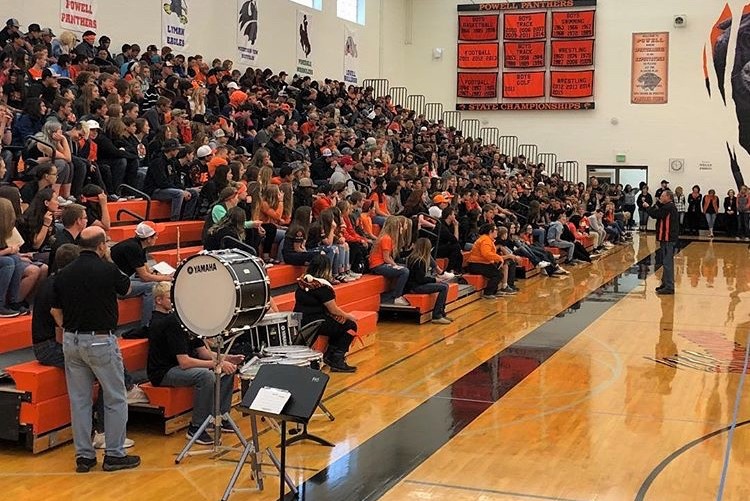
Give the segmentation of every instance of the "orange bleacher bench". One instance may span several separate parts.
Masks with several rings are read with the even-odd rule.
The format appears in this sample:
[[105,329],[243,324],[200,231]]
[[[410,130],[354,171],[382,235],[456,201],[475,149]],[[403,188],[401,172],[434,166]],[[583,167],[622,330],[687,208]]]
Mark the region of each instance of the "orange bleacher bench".
[[[180,221],[178,222],[168,222],[162,223],[165,227],[164,231],[159,234],[158,245],[175,245],[177,242],[177,228],[180,227],[180,239],[181,243],[187,243],[200,242],[204,223],[201,221]],[[115,242],[119,242],[134,237],[136,225],[123,225],[110,228],[109,233],[110,238]]]
[[[144,200],[126,200],[128,201],[111,202],[107,204],[107,207],[111,222],[114,224],[121,222],[133,223],[137,221],[134,217],[124,212],[120,216],[119,221],[117,215],[120,210],[124,209],[145,218],[146,214],[147,202]],[[169,220],[171,215],[171,202],[152,200],[148,217],[149,220],[156,221]]]

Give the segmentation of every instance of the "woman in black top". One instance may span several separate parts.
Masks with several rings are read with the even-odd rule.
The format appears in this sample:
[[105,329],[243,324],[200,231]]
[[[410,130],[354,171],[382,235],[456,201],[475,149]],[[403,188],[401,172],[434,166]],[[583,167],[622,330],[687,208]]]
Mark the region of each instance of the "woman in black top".
[[59,208],[59,204],[56,193],[50,188],[45,188],[37,193],[26,211],[17,222],[16,226],[24,241],[21,251],[23,253],[35,253],[34,260],[47,263],[49,259],[50,240],[55,234],[54,217]]
[[459,226],[453,207],[448,207],[442,210],[441,223],[438,225],[439,229],[439,237],[436,255],[439,258],[448,258],[448,263],[445,271],[451,272],[455,274],[461,274],[463,267],[463,257],[459,240]]
[[734,190],[730,189],[725,197],[723,205],[725,210],[727,233],[729,237],[735,237],[739,240],[739,237],[736,237],[737,233],[737,228],[738,220],[737,216],[738,212],[737,205],[737,198]]
[[432,313],[432,322],[442,324],[450,324],[453,320],[445,315],[445,308],[449,286],[447,283],[437,281],[436,278],[427,275],[428,269],[431,268],[432,260],[431,255],[432,245],[428,238],[418,238],[411,253],[406,259],[406,263],[409,269],[409,275],[405,291],[420,294],[425,294],[438,293]]
[[700,192],[700,187],[695,184],[687,198],[688,208],[685,218],[685,234],[689,234],[698,235],[701,223],[703,209],[702,208],[702,195]]
[[336,295],[331,282],[331,264],[325,256],[317,255],[312,258],[306,273],[297,282],[298,287],[295,293],[295,304],[294,311],[302,314],[302,326],[317,320],[324,320],[319,332],[328,337],[328,346],[324,356],[324,362],[330,367],[332,372],[355,372],[357,368],[346,364],[345,356],[353,339],[351,332],[357,332],[356,317],[342,310],[336,303]]
[[649,205],[649,207],[653,205],[653,198],[649,191],[649,187],[645,185],[641,188],[640,194],[636,197],[636,204],[638,208],[639,212],[639,231],[647,232],[647,227],[649,216],[648,212],[646,210],[643,206],[644,203]]
[[230,209],[222,220],[209,229],[205,244],[206,250],[217,250],[236,247],[236,245],[230,242],[224,243],[224,237],[230,237],[240,242],[245,242],[245,227],[246,218],[245,211],[241,207],[237,206]]

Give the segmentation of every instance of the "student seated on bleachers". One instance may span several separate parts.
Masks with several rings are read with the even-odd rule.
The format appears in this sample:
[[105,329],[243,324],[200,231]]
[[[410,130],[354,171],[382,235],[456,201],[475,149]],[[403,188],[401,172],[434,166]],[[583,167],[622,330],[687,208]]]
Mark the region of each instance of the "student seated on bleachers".
[[97,226],[102,227],[105,231],[109,231],[111,225],[111,221],[108,209],[108,199],[106,194],[102,188],[94,184],[89,184],[83,187],[80,200],[86,210],[87,220],[87,226]]
[[498,234],[497,227],[493,224],[483,224],[479,231],[479,238],[475,241],[467,260],[467,268],[470,273],[483,276],[487,281],[482,295],[483,299],[495,299],[500,296],[513,294],[517,292],[507,287],[508,266],[503,257],[497,253],[495,244]]
[[384,301],[403,306],[409,306],[408,302],[403,296],[404,290],[409,277],[409,269],[397,263],[395,259],[402,246],[401,221],[397,216],[388,216],[370,252],[369,259],[369,267],[371,272],[393,280],[393,289],[384,293]]
[[433,261],[431,255],[432,245],[428,238],[418,238],[411,253],[406,259],[406,263],[409,269],[409,275],[406,287],[406,292],[416,294],[426,294],[437,293],[438,295],[432,313],[432,322],[442,324],[448,324],[453,321],[445,313],[445,308],[449,286],[447,283],[439,281],[433,276],[435,271],[432,265]]
[[563,237],[564,226],[567,222],[567,218],[564,212],[560,211],[552,213],[552,221],[547,230],[547,244],[551,247],[557,248],[566,252],[566,263],[573,263],[575,258],[574,254],[575,248],[574,243],[564,240]]
[[[205,419],[213,412],[214,400],[214,355],[203,343],[200,339],[193,338],[183,330],[177,317],[172,308],[171,295],[171,284],[167,282],[159,282],[154,289],[154,300],[155,308],[152,321],[149,327],[149,348],[147,370],[149,379],[154,386],[179,387],[194,387],[194,393],[192,419],[186,434],[188,439],[192,439]],[[238,365],[245,358],[241,355],[227,355],[221,363],[221,372],[220,409],[223,414],[230,411],[235,373]],[[214,437],[204,430],[195,442],[201,445],[210,445],[214,443]],[[229,423],[224,423],[222,430],[233,432]]]
[[9,318],[28,313],[28,309],[21,304],[21,285],[25,264],[19,253],[21,247],[17,231],[15,231],[15,212],[10,201],[0,197],[0,318]]
[[231,238],[240,242],[245,242],[245,229],[246,215],[244,210],[239,207],[233,207],[227,213],[220,222],[214,225],[208,230],[208,234],[204,244],[205,250],[217,250],[237,247],[237,244],[229,240],[225,241],[224,238]]
[[309,264],[313,257],[322,254],[327,256],[332,262],[333,258],[332,248],[329,255],[327,251],[319,247],[308,249],[306,245],[308,232],[311,220],[311,207],[307,206],[302,206],[295,210],[294,216],[285,236],[282,252],[283,259],[286,264],[298,266]]

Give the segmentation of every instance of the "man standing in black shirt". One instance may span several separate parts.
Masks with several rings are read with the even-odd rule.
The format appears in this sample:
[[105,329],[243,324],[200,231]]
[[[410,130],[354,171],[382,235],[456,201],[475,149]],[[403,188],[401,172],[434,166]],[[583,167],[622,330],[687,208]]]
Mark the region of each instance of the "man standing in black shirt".
[[[215,383],[213,370],[216,356],[199,340],[191,337],[181,328],[178,318],[173,311],[170,293],[171,283],[161,282],[155,286],[154,294],[155,308],[152,321],[149,327],[149,350],[147,368],[148,376],[153,386],[194,387],[194,398],[192,419],[187,431],[187,438],[191,440],[205,419],[213,412]],[[230,411],[236,364],[242,363],[244,357],[240,355],[227,355],[221,364],[221,371],[226,375],[221,378],[221,398],[220,409],[222,414]],[[205,430],[195,441],[201,445],[211,445],[215,440]],[[222,423],[222,431],[233,432],[231,425]]]
[[158,233],[164,230],[164,225],[146,221],[138,224],[135,231],[135,237],[122,241],[112,247],[111,252],[112,260],[123,273],[131,279],[131,287],[130,292],[126,297],[143,296],[141,326],[147,326],[150,322],[154,307],[153,294],[153,287],[155,282],[171,281],[171,275],[161,275],[153,272],[147,262],[146,249],[155,245],[158,237]]
[[124,447],[128,411],[122,355],[114,332],[118,324],[118,295],[128,294],[130,282],[110,260],[104,229],[90,226],[81,232],[79,243],[81,250],[81,256],[58,273],[54,282],[51,312],[57,327],[63,329],[63,346],[66,380],[71,408],[71,418],[76,456],[76,472],[89,472],[97,463],[95,450],[92,443],[92,389],[95,378],[102,388],[105,408],[106,448],[103,464],[105,472],[138,467],[140,457],[126,455]]
[[675,246],[679,238],[680,231],[679,224],[679,214],[673,200],[673,193],[665,188],[654,207],[650,207],[648,203],[643,202],[642,207],[647,211],[649,215],[657,220],[656,227],[656,233],[657,239],[660,243],[660,248],[662,252],[662,282],[660,286],[655,289],[658,295],[673,295],[675,291],[674,288],[674,258]]
[[57,249],[66,244],[75,244],[80,232],[87,227],[87,217],[86,208],[78,204],[73,204],[62,208],[61,221],[63,225],[63,231],[55,233],[54,241],[51,246],[49,261],[49,270],[54,270]]

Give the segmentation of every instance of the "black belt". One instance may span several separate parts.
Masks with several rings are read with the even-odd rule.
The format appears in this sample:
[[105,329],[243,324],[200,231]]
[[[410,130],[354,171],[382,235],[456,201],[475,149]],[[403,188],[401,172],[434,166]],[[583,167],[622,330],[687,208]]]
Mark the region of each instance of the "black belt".
[[83,335],[102,336],[106,336],[114,334],[114,331],[110,330],[101,330],[87,331],[83,331],[77,330],[79,331],[67,331],[72,333],[75,335]]

